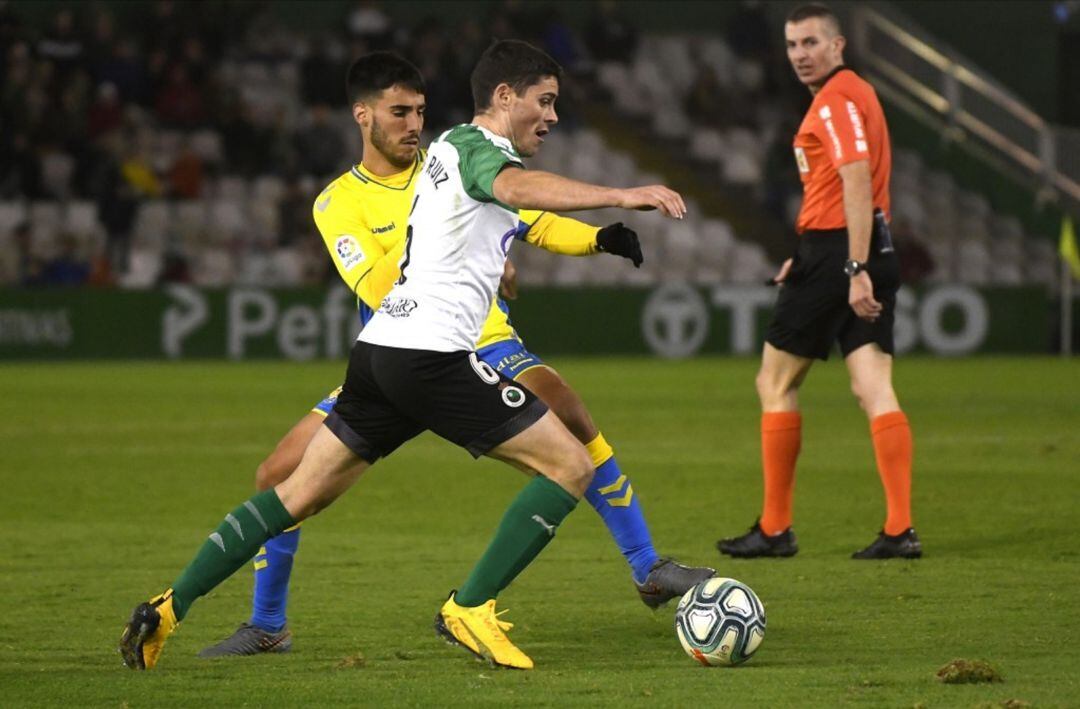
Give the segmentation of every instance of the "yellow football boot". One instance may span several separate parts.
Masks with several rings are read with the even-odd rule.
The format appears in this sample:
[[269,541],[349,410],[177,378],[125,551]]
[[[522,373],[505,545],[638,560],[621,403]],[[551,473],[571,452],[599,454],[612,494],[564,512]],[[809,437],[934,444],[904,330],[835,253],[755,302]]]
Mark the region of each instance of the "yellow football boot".
[[179,624],[173,611],[172,588],[136,607],[122,634],[119,646],[119,651],[126,666],[131,669],[151,669],[156,665],[166,640]]
[[463,647],[479,658],[489,660],[493,665],[517,669],[533,669],[534,662],[511,642],[505,633],[513,624],[498,619],[495,609],[496,600],[492,599],[478,607],[464,607],[456,604],[453,591],[435,618],[435,631],[449,642]]

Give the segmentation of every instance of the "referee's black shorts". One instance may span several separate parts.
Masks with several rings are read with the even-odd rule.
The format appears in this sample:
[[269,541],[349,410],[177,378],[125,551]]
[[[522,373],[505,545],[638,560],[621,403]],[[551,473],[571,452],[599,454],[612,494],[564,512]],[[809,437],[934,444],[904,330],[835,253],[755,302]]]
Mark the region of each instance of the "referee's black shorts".
[[332,412],[326,418],[325,425],[361,459],[371,462],[389,454],[407,440],[428,429],[479,457],[527,428],[541,418],[548,409],[533,393],[496,372],[472,352],[440,352],[386,347],[359,341],[352,348],[344,385]]
[[867,269],[873,285],[874,298],[883,305],[881,315],[872,323],[860,319],[848,303],[850,279],[842,269],[849,255],[847,230],[807,232],[802,235],[790,272],[781,287],[779,297],[764,340],[778,349],[802,357],[826,360],[835,341],[844,357],[865,344],[876,343],[887,354],[894,354],[893,332],[897,291],[899,287],[899,267],[888,230],[883,220],[876,220]]

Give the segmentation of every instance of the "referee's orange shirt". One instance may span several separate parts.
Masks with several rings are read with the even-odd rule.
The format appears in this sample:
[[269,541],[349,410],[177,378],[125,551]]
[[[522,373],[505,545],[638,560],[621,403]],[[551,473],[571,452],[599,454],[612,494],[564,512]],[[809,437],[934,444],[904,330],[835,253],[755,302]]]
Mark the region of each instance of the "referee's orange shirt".
[[873,207],[882,209],[888,220],[890,215],[889,180],[891,169],[891,147],[884,114],[874,89],[850,69],[842,68],[828,79],[816,95],[795,136],[794,151],[804,191],[802,205],[796,223],[796,231],[801,234],[810,230],[834,230],[846,227],[842,182],[838,170],[841,166],[862,160],[870,160]]

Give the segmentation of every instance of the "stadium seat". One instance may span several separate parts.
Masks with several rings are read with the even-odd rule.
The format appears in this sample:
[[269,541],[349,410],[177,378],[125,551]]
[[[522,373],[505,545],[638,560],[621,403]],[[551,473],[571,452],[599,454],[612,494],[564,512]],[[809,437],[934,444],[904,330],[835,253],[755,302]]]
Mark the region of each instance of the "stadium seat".
[[242,177],[226,175],[217,180],[213,194],[217,199],[224,200],[242,202],[249,198],[249,186],[247,180]]
[[1039,285],[1050,288],[1056,288],[1059,281],[1059,259],[1055,243],[1048,239],[1029,236],[1026,240],[1027,257],[1025,265],[1026,281],[1033,285]]
[[702,162],[721,162],[727,151],[727,147],[723,135],[717,130],[710,128],[698,128],[693,132],[689,147],[690,156]]
[[233,239],[243,235],[246,231],[247,221],[243,213],[242,203],[230,200],[217,200],[210,205],[209,214],[208,233],[215,244],[225,244]]
[[147,248],[136,245],[129,254],[127,271],[118,278],[118,283],[121,287],[131,289],[141,289],[150,288],[156,285],[163,265],[163,251],[156,248]]
[[698,58],[712,69],[721,85],[729,87],[735,83],[734,79],[736,58],[727,43],[719,37],[711,36],[703,38],[698,54]]
[[272,202],[278,202],[283,198],[285,190],[284,182],[279,177],[271,175],[263,175],[254,180],[252,195],[256,200],[264,200]]
[[271,201],[263,199],[259,199],[248,203],[248,213],[250,218],[249,227],[255,234],[268,236],[275,244],[280,236],[280,212],[277,204]]
[[673,140],[683,139],[690,135],[692,128],[691,123],[685,112],[677,103],[667,103],[656,110],[653,115],[653,132],[662,138]]
[[735,83],[743,91],[755,93],[761,90],[764,83],[765,73],[764,67],[760,61],[749,59],[741,59],[735,65],[735,69],[734,73]]
[[0,231],[0,288],[8,287],[18,285],[19,274],[18,273],[18,254],[12,238],[10,234]]
[[198,246],[206,236],[207,210],[205,202],[198,200],[190,200],[176,203],[174,218],[172,225],[176,235],[183,246],[190,250]]
[[75,167],[75,162],[72,156],[67,153],[56,150],[49,150],[40,158],[41,172],[41,179],[44,186],[49,193],[57,199],[67,199],[70,194],[70,183]]
[[198,131],[192,134],[189,139],[189,144],[193,152],[205,162],[212,165],[219,164],[223,159],[223,151],[222,138],[220,134],[213,130],[207,129]]
[[224,287],[231,283],[236,270],[232,255],[226,249],[215,247],[208,247],[198,251],[192,271],[193,280],[196,285],[207,287]]
[[773,276],[776,272],[776,267],[769,263],[767,256],[763,248],[758,244],[741,241],[737,241],[732,249],[729,270],[729,281],[734,284],[745,285],[758,285],[765,279]]
[[172,215],[171,204],[163,200],[150,200],[140,203],[136,216],[133,228],[133,235],[135,239],[149,247],[162,249],[167,241]]
[[735,185],[755,186],[760,183],[763,177],[762,167],[753,154],[746,151],[732,151],[726,157],[721,168],[721,174],[724,180]]
[[27,219],[27,210],[25,204],[20,201],[10,201],[8,202],[0,202],[0,236],[13,232],[13,230]]
[[961,282],[976,285],[984,285],[990,282],[991,268],[991,258],[986,242],[978,239],[965,238],[958,246],[956,270],[956,276]]
[[617,93],[624,86],[629,83],[632,79],[627,67],[619,62],[602,62],[597,66],[596,74],[598,83],[613,95]]

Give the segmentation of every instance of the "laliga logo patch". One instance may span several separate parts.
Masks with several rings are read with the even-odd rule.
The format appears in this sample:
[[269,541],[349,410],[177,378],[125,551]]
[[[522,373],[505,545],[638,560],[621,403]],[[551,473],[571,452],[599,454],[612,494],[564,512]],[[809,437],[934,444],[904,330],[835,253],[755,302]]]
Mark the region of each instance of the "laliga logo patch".
[[512,408],[517,408],[524,404],[526,400],[526,396],[520,388],[513,386],[507,386],[501,390],[501,395],[502,399],[506,405]]
[[355,238],[349,235],[342,235],[336,242],[335,246],[337,254],[345,270],[349,270],[356,265],[364,261],[365,257],[364,254]]

